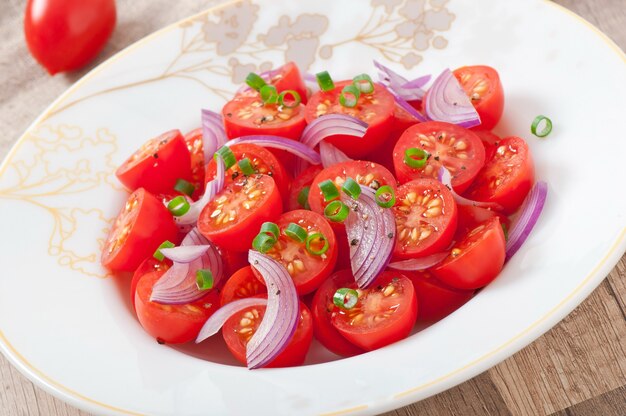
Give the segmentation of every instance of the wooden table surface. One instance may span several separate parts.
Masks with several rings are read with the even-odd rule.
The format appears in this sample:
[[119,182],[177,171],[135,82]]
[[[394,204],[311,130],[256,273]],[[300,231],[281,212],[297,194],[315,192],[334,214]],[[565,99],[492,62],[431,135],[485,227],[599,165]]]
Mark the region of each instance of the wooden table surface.
[[[386,414],[386,416],[441,415],[581,415],[626,416],[626,255],[593,294],[558,325],[527,347],[502,363],[457,387],[418,403]],[[2,89],[0,93],[0,160],[4,157],[15,141],[33,120],[55,98],[87,71],[50,77],[32,60],[25,47],[22,31],[22,18],[26,0],[3,0],[0,22]],[[111,40],[99,58],[100,62],[131,43],[169,23],[206,8],[220,1],[182,2],[171,8],[169,0],[118,0],[118,25]],[[33,415],[56,416],[73,416],[86,414],[54,398],[36,387],[15,369],[0,354],[0,416]],[[558,0],[557,2],[582,16],[608,34],[622,49],[626,49],[626,2],[622,0]]]

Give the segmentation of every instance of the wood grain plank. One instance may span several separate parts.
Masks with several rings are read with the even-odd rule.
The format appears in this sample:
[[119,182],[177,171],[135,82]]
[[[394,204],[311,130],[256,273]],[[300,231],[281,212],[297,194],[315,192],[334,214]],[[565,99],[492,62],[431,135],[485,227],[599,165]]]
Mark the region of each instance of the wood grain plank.
[[621,387],[573,406],[552,414],[551,416],[585,416],[590,415],[613,416],[624,416],[626,413],[626,386]]

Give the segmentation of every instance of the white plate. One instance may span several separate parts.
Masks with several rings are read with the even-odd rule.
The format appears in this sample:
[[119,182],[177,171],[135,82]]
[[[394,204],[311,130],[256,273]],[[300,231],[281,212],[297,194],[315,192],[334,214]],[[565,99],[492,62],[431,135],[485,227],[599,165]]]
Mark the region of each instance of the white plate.
[[[55,102],[20,139],[0,169],[0,227],[4,239],[0,283],[0,349],[16,367],[43,388],[75,406],[97,414],[197,415],[202,414],[372,414],[402,406],[456,385],[503,360],[548,330],[584,299],[608,273],[626,249],[626,195],[624,191],[626,142],[623,138],[623,113],[626,106],[626,79],[623,53],[596,29],[574,15],[548,2],[372,0],[369,6],[362,0],[273,1],[257,0],[226,5],[182,21],[140,41],[92,71]],[[199,126],[199,108],[218,108],[250,70],[258,70],[292,59],[311,72],[327,69],[337,78],[372,70],[372,57],[388,63],[405,58],[392,66],[412,76],[480,62],[499,69],[506,92],[505,116],[495,132],[525,136],[534,154],[538,177],[549,182],[549,200],[534,233],[497,280],[456,313],[402,342],[358,357],[296,368],[252,371],[230,365],[220,346],[218,352],[180,351],[158,344],[143,332],[132,316],[126,297],[127,282],[108,277],[98,263],[99,245],[125,197],[112,172],[143,141],[173,127],[186,131]],[[529,125],[537,114],[547,114],[554,122],[554,131],[545,141],[529,135]],[[198,354],[214,357],[220,364],[194,357]],[[318,346],[310,361],[322,360]]]

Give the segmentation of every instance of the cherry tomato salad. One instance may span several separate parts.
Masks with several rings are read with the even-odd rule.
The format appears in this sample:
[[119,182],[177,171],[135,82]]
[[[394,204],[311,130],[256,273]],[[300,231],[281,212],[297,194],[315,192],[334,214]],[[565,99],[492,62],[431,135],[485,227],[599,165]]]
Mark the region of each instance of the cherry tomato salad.
[[[546,200],[547,184],[536,180],[532,156],[526,141],[518,136],[499,137],[490,131],[501,119],[505,95],[496,69],[485,66],[468,66],[452,71],[446,69],[432,81],[429,75],[410,80],[375,61],[379,83],[365,73],[348,80],[335,81],[327,71],[303,77],[293,62],[263,74],[249,73],[245,84],[219,112],[202,110],[202,127],[185,134],[174,129],[146,142],[121,165],[116,173],[120,181],[132,192],[110,231],[102,252],[102,264],[114,272],[133,271],[130,294],[138,320],[146,331],[160,343],[200,342],[220,332],[233,357],[249,368],[297,366],[303,364],[314,337],[329,350],[341,356],[351,356],[380,348],[409,336],[418,321],[434,322],[452,313],[497,277],[507,260],[520,248],[536,223]],[[531,124],[534,135],[547,135],[550,120],[541,115]]]

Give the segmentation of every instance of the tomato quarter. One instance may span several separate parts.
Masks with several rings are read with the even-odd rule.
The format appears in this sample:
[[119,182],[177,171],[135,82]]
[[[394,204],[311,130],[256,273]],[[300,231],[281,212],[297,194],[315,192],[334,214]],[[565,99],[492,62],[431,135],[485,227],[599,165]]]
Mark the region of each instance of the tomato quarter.
[[267,289],[255,276],[253,272],[252,267],[248,265],[236,271],[226,282],[220,294],[220,302],[222,306],[234,300],[245,298],[267,293]]
[[418,301],[419,307],[418,320],[423,321],[437,321],[445,317],[460,307],[473,297],[474,290],[460,290],[452,287],[435,278],[429,271],[417,271],[415,272],[405,272],[405,275],[410,279],[414,286]]
[[143,261],[135,271],[132,278],[131,282],[130,291],[130,298],[134,309],[135,302],[135,298],[136,288],[139,281],[143,276],[149,273],[154,272],[164,272],[171,267],[171,263],[168,259],[164,259],[164,261],[157,260],[154,256],[150,256]]
[[480,116],[481,122],[480,129],[491,130],[499,121],[502,115],[504,106],[504,97],[503,88],[498,73],[494,68],[487,66],[466,66],[455,70],[454,74]]
[[[308,188],[310,191],[310,187],[314,179],[323,169],[321,165],[312,165],[303,171],[293,179],[287,200],[286,209],[288,210],[305,209],[309,209],[308,201],[308,197],[304,195],[300,196],[304,188]],[[304,205],[299,202],[299,199],[303,199]]]

